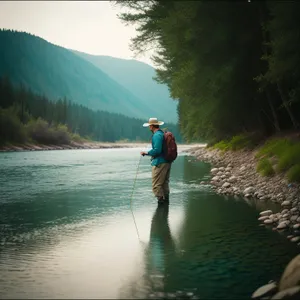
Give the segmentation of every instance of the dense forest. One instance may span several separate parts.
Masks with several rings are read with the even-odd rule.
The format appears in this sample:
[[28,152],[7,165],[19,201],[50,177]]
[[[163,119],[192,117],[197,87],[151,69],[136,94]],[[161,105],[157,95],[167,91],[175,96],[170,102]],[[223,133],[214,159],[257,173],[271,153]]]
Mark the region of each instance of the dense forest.
[[124,23],[136,26],[138,35],[132,39],[132,47],[137,52],[143,52],[150,48],[156,49],[156,53],[152,58],[156,65],[156,80],[168,85],[172,97],[179,100],[179,124],[182,135],[188,141],[203,140],[216,141],[240,134],[257,133],[267,136],[282,132],[298,130],[300,121],[300,2],[284,1],[243,0],[239,1],[126,1],[111,1],[126,10],[118,16]]
[[[45,95],[39,95],[22,86],[16,88],[7,77],[0,77],[0,144],[4,144],[8,142],[14,143],[35,142],[43,144],[68,144],[72,141],[79,142],[83,142],[85,139],[106,142],[127,141],[140,142],[144,141],[149,142],[151,136],[150,131],[141,126],[146,120],[142,120],[104,111],[94,111],[82,105],[74,103],[65,98],[54,101],[49,100]],[[178,142],[182,142],[176,125],[172,124],[166,124],[166,128],[174,133]]]

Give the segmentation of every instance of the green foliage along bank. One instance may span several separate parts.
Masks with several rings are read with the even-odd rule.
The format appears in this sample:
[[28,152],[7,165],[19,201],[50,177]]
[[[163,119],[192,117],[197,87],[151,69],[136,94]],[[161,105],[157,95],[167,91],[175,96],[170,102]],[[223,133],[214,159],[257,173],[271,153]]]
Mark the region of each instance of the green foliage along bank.
[[218,149],[222,151],[251,150],[258,150],[255,156],[258,160],[257,166],[256,170],[263,176],[272,176],[277,173],[285,174],[289,182],[300,182],[300,142],[299,137],[295,136],[294,138],[290,137],[278,138],[271,138],[262,144],[258,144],[249,136],[236,136],[229,140],[223,140],[209,147],[214,149]]
[[[65,98],[54,101],[50,101],[46,96],[33,93],[32,91],[21,86],[17,88],[13,86],[8,78],[0,78],[0,142],[2,145],[6,143],[13,143],[36,142],[43,144],[68,144],[72,141],[78,142],[82,142],[86,140],[91,140],[103,142],[113,142],[124,140],[131,142],[149,142],[150,138],[150,131],[141,126],[146,120],[132,118],[117,114],[101,111],[94,111],[78,104],[73,103]],[[176,125],[172,124],[165,124],[175,135],[178,142],[182,142]]]
[[300,41],[299,37],[300,19],[300,2],[294,1],[193,1],[121,1],[112,1],[128,10],[119,16],[125,23],[136,26],[138,35],[132,39],[132,45],[137,53],[145,51],[150,47],[156,49],[153,60],[157,67],[157,81],[168,84],[172,98],[179,100],[178,108],[180,129],[184,138],[189,141],[218,141],[242,134],[256,132],[267,136],[286,130],[298,130],[300,121]]

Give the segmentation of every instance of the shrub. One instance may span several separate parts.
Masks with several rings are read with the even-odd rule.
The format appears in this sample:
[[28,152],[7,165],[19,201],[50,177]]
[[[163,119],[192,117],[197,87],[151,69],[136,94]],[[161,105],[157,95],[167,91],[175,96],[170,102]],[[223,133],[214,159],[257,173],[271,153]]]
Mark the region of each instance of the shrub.
[[80,134],[74,133],[70,135],[71,142],[72,141],[73,141],[77,143],[82,143],[86,140],[79,135]]
[[295,165],[289,169],[287,173],[287,177],[289,182],[300,182],[300,164],[297,164]]
[[0,108],[0,144],[4,144],[7,142],[22,142],[26,141],[26,132],[23,125],[20,121],[16,113],[12,107],[10,108],[4,109]]
[[238,150],[249,147],[251,145],[251,141],[247,135],[240,134],[242,135],[237,135],[232,137],[231,141],[229,143],[229,148],[232,150]]
[[49,126],[48,122],[40,118],[39,118],[36,120],[33,119],[28,122],[25,127],[28,135],[32,140],[37,142],[39,143],[46,144],[50,143],[51,138],[50,137]]
[[30,120],[26,125],[26,129],[29,137],[33,140],[39,143],[44,144],[69,144],[71,139],[70,134],[66,125],[58,124],[60,125],[54,126],[49,126],[48,122],[40,118],[36,119],[38,120]]
[[274,174],[275,173],[272,165],[269,159],[265,158],[264,158],[260,160],[257,165],[257,171],[263,176],[270,176]]
[[219,149],[223,151],[225,151],[229,150],[229,147],[228,142],[224,141],[221,141],[217,143],[212,147],[215,149]]
[[54,144],[69,144],[71,139],[70,134],[66,125],[60,124],[58,125],[52,129],[52,139]]
[[285,153],[286,149],[293,145],[292,141],[291,141],[287,139],[283,139],[275,138],[277,139],[272,139],[265,143],[265,145],[260,149],[256,155],[257,158],[264,156],[270,157],[275,155],[279,157],[284,153]]
[[279,158],[278,167],[278,171],[285,171],[292,167],[293,165],[300,164],[300,145],[299,143],[297,144],[291,145],[287,147],[286,148],[283,153],[280,154]]

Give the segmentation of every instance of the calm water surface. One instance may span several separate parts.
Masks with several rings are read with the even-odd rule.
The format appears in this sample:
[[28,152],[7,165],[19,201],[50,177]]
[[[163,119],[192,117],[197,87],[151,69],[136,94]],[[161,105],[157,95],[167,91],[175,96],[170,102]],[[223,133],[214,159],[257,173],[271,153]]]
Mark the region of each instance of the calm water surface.
[[174,297],[184,292],[199,299],[247,299],[258,286],[279,278],[285,265],[299,252],[295,245],[287,241],[286,237],[258,225],[257,217],[260,210],[271,207],[263,203],[247,202],[239,198],[225,197],[214,194],[208,186],[200,186],[198,182],[209,179],[210,165],[198,161],[181,153],[173,165],[171,173],[171,196],[169,210],[165,207],[158,208],[151,190],[151,171],[148,157],[141,158],[132,203],[137,229],[137,233],[130,208],[130,199],[139,161],[139,149],[127,149],[75,150],[34,152],[0,153],[0,298],[140,298],[155,295]]

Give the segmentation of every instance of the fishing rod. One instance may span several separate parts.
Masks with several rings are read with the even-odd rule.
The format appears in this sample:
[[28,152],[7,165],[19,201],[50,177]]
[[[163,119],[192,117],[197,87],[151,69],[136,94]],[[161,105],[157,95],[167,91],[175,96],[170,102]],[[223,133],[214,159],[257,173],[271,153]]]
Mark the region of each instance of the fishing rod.
[[140,157],[137,167],[137,169],[134,181],[133,186],[132,192],[130,200],[130,207],[132,214],[136,230],[139,241],[140,239],[138,229],[135,219],[132,207],[132,202],[135,186],[136,181],[139,169],[139,167],[142,155],[140,155]]

